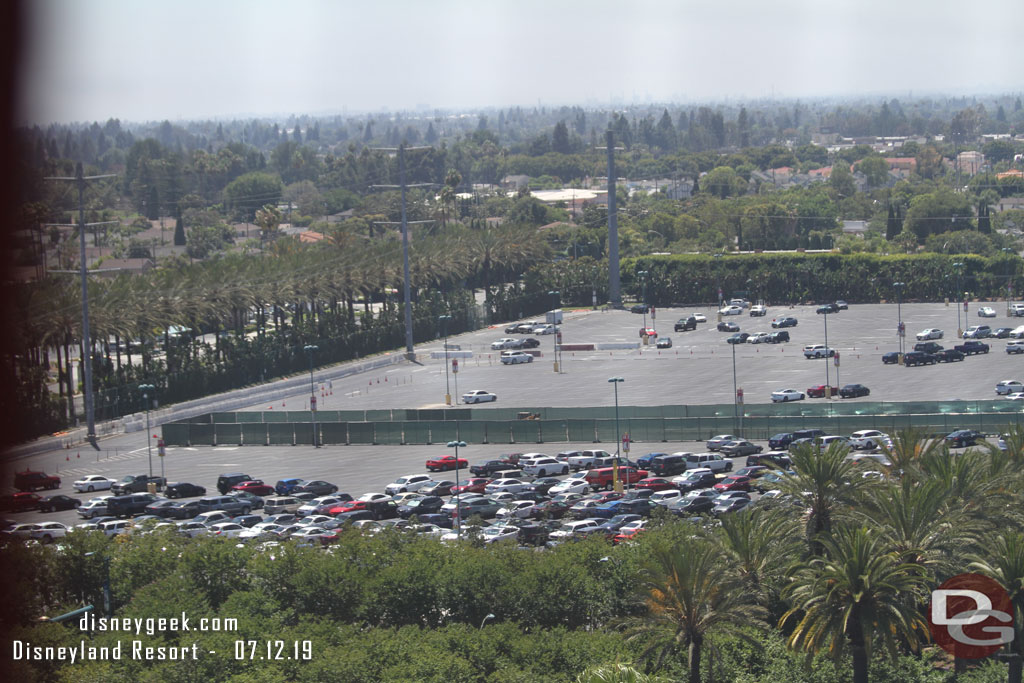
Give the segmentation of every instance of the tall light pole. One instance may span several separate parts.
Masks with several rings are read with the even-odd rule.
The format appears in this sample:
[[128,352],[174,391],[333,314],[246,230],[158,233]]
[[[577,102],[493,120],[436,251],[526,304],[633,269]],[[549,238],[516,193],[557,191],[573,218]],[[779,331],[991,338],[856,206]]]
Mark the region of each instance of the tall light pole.
[[151,480],[153,476],[151,440],[150,415],[150,393],[155,391],[155,387],[150,384],[143,384],[138,387],[142,392],[146,413],[147,444],[149,465],[149,476]]
[[621,437],[619,429],[619,413],[617,387],[619,383],[625,382],[623,377],[613,377],[606,380],[613,384],[614,390],[615,412],[616,455],[615,462],[613,468],[613,486],[616,491],[622,492],[622,485],[619,479],[619,465],[620,455]]
[[647,307],[646,290],[648,271],[638,271],[636,275],[642,279],[642,298],[641,302],[643,309],[643,327],[645,331],[647,328],[646,317]]
[[714,256],[716,266],[715,269],[716,273],[715,275],[718,298],[718,309],[722,309],[723,299],[723,293],[721,287],[721,282],[719,272],[719,267],[720,261],[724,254],[721,253],[716,253]]
[[320,445],[317,436],[316,414],[317,410],[317,403],[315,393],[313,361],[313,353],[318,350],[318,346],[314,345],[305,345],[304,350],[308,356],[309,361],[310,379],[310,388],[311,392],[310,403],[312,426],[312,438],[314,447],[319,449]]
[[[468,446],[464,441],[454,440],[447,443],[447,448],[454,448],[455,452],[455,465],[456,487],[459,487],[459,455],[458,448]],[[458,539],[461,540],[461,514],[460,505],[462,498],[461,492],[455,495],[456,501],[456,522]]]
[[[557,373],[559,372],[558,352],[558,338],[559,334],[557,324],[558,323],[554,322],[552,323],[555,327],[555,331],[552,337],[553,341],[553,354],[554,360],[553,371]],[[547,293],[552,297],[552,312],[559,308],[558,304],[560,293],[558,290],[552,290]],[[553,313],[552,315],[552,320],[556,319]]]
[[734,429],[736,429],[737,433],[741,433],[739,429],[737,428],[739,419],[739,403],[737,377],[736,352],[737,343],[729,344],[732,348],[733,383],[734,411]]
[[903,288],[906,284],[900,281],[892,283],[896,291],[897,295],[898,317],[898,326],[897,330],[899,343],[899,359],[901,365],[903,363],[904,347],[904,329],[901,314],[901,297]]
[[956,275],[956,290],[954,298],[954,302],[957,312],[958,326],[957,336],[959,339],[962,335],[962,328],[960,315],[962,294],[961,293],[961,274],[964,264],[961,262],[956,262],[952,264]]
[[[1007,278],[1006,291],[1006,307],[1007,315],[1010,315],[1010,301],[1012,297],[1012,277],[1013,263],[1012,259],[1007,259]],[[1013,248],[1005,247],[1000,250],[1009,256],[1011,256],[1016,253]]]
[[451,319],[451,315],[443,315],[438,317],[438,322],[442,325],[444,344],[444,359],[446,382],[446,387],[445,404],[451,406],[451,398],[449,381],[448,362],[448,352],[447,329],[448,323]]
[[824,396],[827,400],[831,398],[831,388],[829,376],[829,361],[830,357],[827,336],[827,318],[829,314],[827,310],[823,312],[824,324],[824,336],[825,354],[826,378]]

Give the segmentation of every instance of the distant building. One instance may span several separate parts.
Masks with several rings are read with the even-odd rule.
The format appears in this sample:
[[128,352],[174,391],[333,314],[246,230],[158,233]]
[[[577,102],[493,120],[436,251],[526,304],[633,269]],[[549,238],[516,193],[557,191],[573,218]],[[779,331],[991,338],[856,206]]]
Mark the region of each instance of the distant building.
[[530,177],[526,175],[509,175],[502,178],[501,185],[503,188],[517,191],[529,186]]
[[985,163],[984,155],[981,152],[973,150],[967,150],[958,154],[957,161],[959,168],[961,172],[970,175],[975,175],[981,171]]

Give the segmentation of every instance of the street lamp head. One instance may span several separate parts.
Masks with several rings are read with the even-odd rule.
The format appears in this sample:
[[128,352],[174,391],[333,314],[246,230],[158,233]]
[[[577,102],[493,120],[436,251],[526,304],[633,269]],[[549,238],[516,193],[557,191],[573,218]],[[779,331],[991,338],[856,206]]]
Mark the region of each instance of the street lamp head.
[[610,383],[616,383],[625,382],[624,378],[620,377],[613,377],[606,380]]
[[447,315],[442,315],[438,317],[438,320],[444,322],[451,320],[451,316],[446,314]]
[[313,351],[318,351],[318,346],[314,345],[306,345],[305,347],[304,345],[304,350],[308,353],[315,352]]
[[142,384],[138,386],[139,391],[147,392],[154,391],[155,387],[151,384]]
[[447,447],[452,448],[465,447],[467,446],[466,442],[462,441],[453,441],[455,440],[447,442]]

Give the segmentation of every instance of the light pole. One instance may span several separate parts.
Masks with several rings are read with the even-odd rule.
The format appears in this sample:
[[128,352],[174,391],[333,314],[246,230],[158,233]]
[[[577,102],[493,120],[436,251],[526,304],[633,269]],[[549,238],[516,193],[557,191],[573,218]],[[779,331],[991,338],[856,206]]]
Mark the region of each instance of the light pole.
[[[553,341],[553,356],[554,358],[553,371],[557,373],[559,372],[558,352],[558,338],[559,334],[556,319],[553,312],[552,314],[552,323],[555,327],[555,332],[552,337]],[[560,291],[556,290],[552,290],[547,293],[552,297],[552,312],[557,310]]]
[[306,345],[303,350],[308,354],[310,373],[310,385],[311,393],[310,404],[312,427],[312,438],[314,447],[319,449],[320,445],[317,436],[316,416],[317,406],[315,391],[313,368],[313,353],[318,350],[318,346],[314,345]]
[[619,428],[619,414],[617,389],[618,383],[624,382],[624,378],[620,377],[613,377],[606,380],[610,383],[613,383],[614,390],[615,412],[616,455],[615,462],[613,468],[613,486],[615,491],[622,492],[622,486],[619,477],[619,465],[621,440]]
[[451,406],[451,401],[448,366],[448,352],[447,329],[448,322],[452,319],[450,315],[443,315],[438,318],[439,323],[442,325],[444,342],[444,359],[446,382],[446,387],[445,404]]
[[153,475],[151,441],[150,414],[150,401],[149,396],[150,392],[155,392],[155,387],[150,384],[143,384],[138,387],[142,393],[146,411],[147,446],[149,462],[149,478],[152,479]]
[[831,398],[831,387],[829,377],[829,361],[830,355],[829,353],[830,349],[828,345],[827,334],[827,323],[828,311],[823,311],[824,325],[824,337],[825,353],[826,377],[824,396],[827,400]]
[[902,290],[905,285],[905,283],[897,281],[892,284],[896,288],[898,311],[898,326],[897,330],[899,343],[899,361],[901,365],[903,363],[904,347],[904,331],[901,314],[901,300]]
[[961,272],[964,265],[962,262],[956,262],[952,264],[956,275],[956,290],[954,294],[954,305],[957,311],[958,326],[957,336],[959,339],[962,335],[962,329],[960,313],[961,305]]
[[648,271],[638,271],[636,275],[642,279],[642,301],[641,301],[643,316],[643,326],[645,330],[647,329],[646,316],[647,308],[646,291]]
[[742,434],[738,427],[739,415],[738,408],[739,403],[738,398],[737,373],[736,358],[736,346],[738,345],[734,343],[730,345],[732,348],[733,384],[734,410],[734,429],[736,429],[738,434]]
[[485,616],[481,622],[480,629],[482,629],[488,620],[491,620],[495,618],[495,615],[492,613],[490,613]]
[[[1007,260],[1007,269],[1006,300],[1006,307],[1007,315],[1010,316],[1010,301],[1012,297],[1012,277],[1013,263],[1012,258]],[[1005,247],[1000,250],[1007,255],[1012,255],[1016,252],[1011,248]]]
[[[715,275],[718,297],[718,309],[722,309],[723,297],[719,272],[719,267],[720,261],[723,256],[723,253],[716,253],[714,256],[716,266],[715,269]],[[719,315],[719,320],[721,319],[721,315]]]
[[[447,448],[454,448],[455,452],[455,465],[456,487],[459,487],[459,458],[458,451],[459,447],[466,447],[467,444],[463,441],[458,440],[454,440],[447,443]],[[455,495],[456,501],[455,515],[456,522],[458,540],[461,540],[461,515],[460,504],[462,499],[461,492]]]

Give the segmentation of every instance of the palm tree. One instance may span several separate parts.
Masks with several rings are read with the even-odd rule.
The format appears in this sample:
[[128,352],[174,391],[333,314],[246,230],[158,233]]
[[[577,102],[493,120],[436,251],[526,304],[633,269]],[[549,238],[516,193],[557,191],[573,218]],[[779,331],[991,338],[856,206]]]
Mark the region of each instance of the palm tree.
[[720,546],[735,568],[745,591],[762,604],[767,604],[771,597],[772,588],[784,574],[789,560],[798,550],[798,523],[788,511],[780,508],[754,508],[740,514],[726,515],[721,518],[721,525],[711,538]]
[[617,663],[612,664],[589,667],[575,679],[575,683],[669,683],[669,679],[645,674],[626,664]]
[[712,631],[734,631],[736,627],[762,623],[765,611],[746,590],[721,548],[707,539],[695,538],[683,544],[674,544],[664,541],[652,544],[651,553],[642,570],[640,587],[647,612],[626,622],[629,639],[649,641],[640,657],[645,660],[655,655],[655,669],[661,668],[667,656],[680,647],[688,647],[689,683],[700,683],[700,656],[705,637]]
[[812,653],[825,649],[832,657],[839,657],[849,649],[853,661],[854,683],[867,683],[871,648],[877,638],[893,653],[897,639],[903,639],[914,648],[929,630],[917,608],[916,600],[926,581],[922,566],[904,562],[899,554],[889,549],[883,534],[864,527],[840,529],[829,538],[820,539],[825,554],[795,568],[792,580],[783,590],[792,607],[780,619],[780,627],[796,621],[795,627],[787,640],[790,647]]
[[784,477],[779,483],[780,489],[789,494],[807,510],[806,537],[813,554],[821,554],[819,538],[831,532],[833,519],[843,502],[853,499],[861,488],[867,485],[867,480],[859,475],[857,465],[846,457],[850,449],[839,442],[833,442],[821,453],[809,444],[797,446],[791,454],[792,464],[795,474]]

